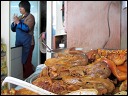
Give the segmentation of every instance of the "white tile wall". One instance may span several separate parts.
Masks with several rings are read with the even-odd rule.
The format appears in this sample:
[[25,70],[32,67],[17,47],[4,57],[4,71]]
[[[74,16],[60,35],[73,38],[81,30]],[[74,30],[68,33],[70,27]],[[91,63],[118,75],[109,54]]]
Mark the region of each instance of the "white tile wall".
[[[23,80],[23,69],[21,59],[22,61],[22,47],[15,47],[17,48],[12,48],[11,51],[11,76],[19,79]],[[11,88],[12,86],[13,88],[17,86],[11,84]]]
[[[12,70],[11,74],[13,74],[10,76],[17,77],[18,75],[19,79],[24,79],[22,77],[23,71],[21,70],[23,70],[21,62],[21,57],[14,59],[11,61],[12,66],[11,64],[11,70]],[[20,76],[20,77],[19,78],[19,76]]]
[[11,49],[11,60],[18,58],[22,56],[22,50],[21,52],[22,48],[23,47],[19,47]]

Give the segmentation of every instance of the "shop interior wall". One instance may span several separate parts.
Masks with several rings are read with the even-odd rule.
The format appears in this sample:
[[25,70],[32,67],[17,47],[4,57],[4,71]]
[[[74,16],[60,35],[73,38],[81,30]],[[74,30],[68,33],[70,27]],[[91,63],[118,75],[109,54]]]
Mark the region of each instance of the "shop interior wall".
[[127,47],[127,8],[123,9],[122,9],[121,22],[121,49],[126,49]]
[[[5,44],[6,44],[7,48],[7,52],[6,57],[7,55],[7,61],[8,71],[10,71],[9,68],[10,64],[9,66],[10,57],[9,59],[10,56],[10,52],[9,54],[10,50],[9,52],[10,48],[10,43],[9,45],[10,40],[9,42],[10,37],[9,34],[10,36],[9,30],[10,26],[9,28],[9,1],[1,1],[1,42]],[[9,73],[8,75],[10,75]]]
[[121,6],[120,1],[81,1],[67,1],[65,5],[65,21],[66,19],[65,25],[65,29],[67,33],[67,47],[69,48],[74,46],[75,47],[81,47],[85,49],[83,50],[87,50],[101,48],[114,49],[118,49],[121,47],[120,40],[120,30],[121,30],[120,26]]

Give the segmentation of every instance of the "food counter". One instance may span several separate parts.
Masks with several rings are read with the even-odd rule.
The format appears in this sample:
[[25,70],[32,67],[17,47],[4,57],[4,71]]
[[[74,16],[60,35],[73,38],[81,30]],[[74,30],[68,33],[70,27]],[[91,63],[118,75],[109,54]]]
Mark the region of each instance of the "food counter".
[[[123,94],[127,94],[127,50],[113,50],[101,49],[91,50],[87,52],[85,52],[81,50],[75,50],[80,48],[68,48],[70,49],[65,49],[65,51],[57,53],[54,58],[50,58],[45,61],[45,66],[41,64],[37,67],[35,72],[29,77],[24,81],[26,81],[37,87],[37,86],[43,91],[47,90],[49,93],[62,95],[77,94],[82,95],[80,94],[106,95]],[[14,94],[38,94],[24,88],[23,88],[16,91],[12,91],[16,93]],[[38,93],[41,94],[43,93]]]
[[[37,66],[35,72],[29,76],[29,77],[24,80],[25,81],[31,83],[32,83],[32,79],[34,79],[34,77],[38,76],[36,75],[40,75],[39,74],[45,66],[45,64],[41,64]],[[18,86],[14,89],[18,90],[22,88],[21,86]]]

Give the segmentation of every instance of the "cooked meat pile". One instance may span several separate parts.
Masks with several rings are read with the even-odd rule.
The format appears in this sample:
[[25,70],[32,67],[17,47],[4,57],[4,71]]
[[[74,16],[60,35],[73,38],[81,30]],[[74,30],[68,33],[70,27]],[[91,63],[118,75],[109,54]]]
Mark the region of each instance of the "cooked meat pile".
[[[44,68],[37,78],[37,79],[32,82],[35,85],[39,87],[57,94],[66,94],[73,91],[81,89],[92,89],[92,88],[97,90],[99,95],[108,95],[108,94],[112,95],[118,92],[127,90],[127,50],[108,50],[102,49],[92,50],[86,53],[82,51],[76,50],[74,49],[76,48],[70,48],[63,53],[59,53],[53,58],[47,59],[45,62],[46,67]],[[21,93],[23,93],[23,90],[27,91],[28,93],[32,94],[24,88]],[[20,91],[16,93],[19,94]],[[32,93],[35,94],[37,93]]]

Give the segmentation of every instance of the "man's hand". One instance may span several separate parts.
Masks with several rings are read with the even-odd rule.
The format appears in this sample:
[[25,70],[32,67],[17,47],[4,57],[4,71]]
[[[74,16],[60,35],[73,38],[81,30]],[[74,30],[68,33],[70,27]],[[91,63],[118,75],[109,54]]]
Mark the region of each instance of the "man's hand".
[[46,38],[45,35],[47,33],[43,32],[42,33],[42,37],[41,35],[42,39],[42,40]]

